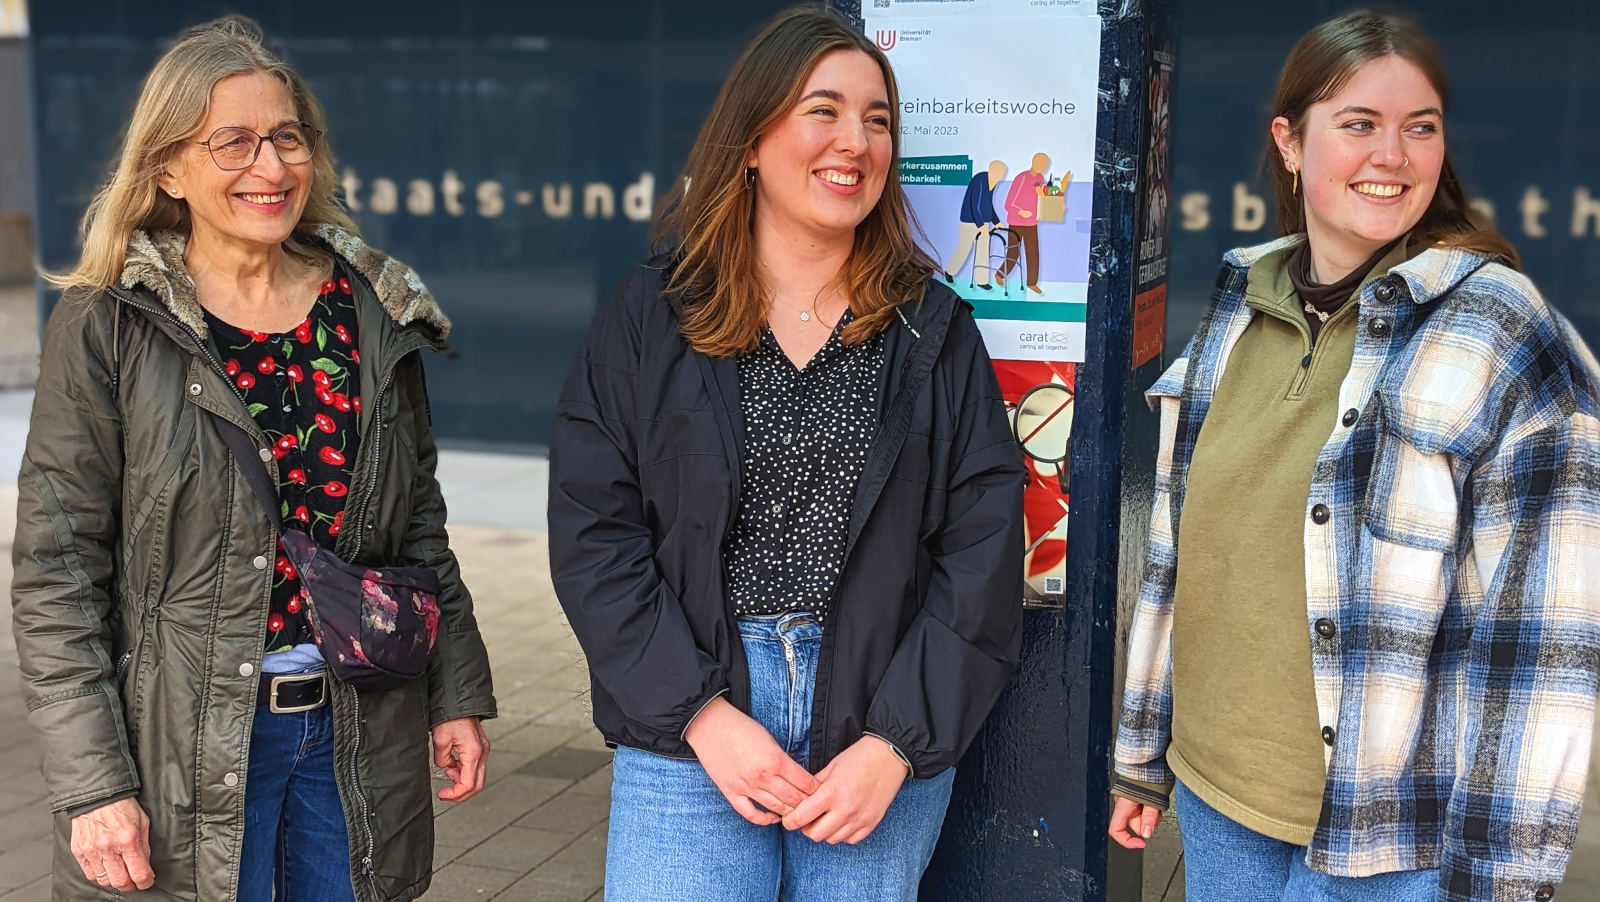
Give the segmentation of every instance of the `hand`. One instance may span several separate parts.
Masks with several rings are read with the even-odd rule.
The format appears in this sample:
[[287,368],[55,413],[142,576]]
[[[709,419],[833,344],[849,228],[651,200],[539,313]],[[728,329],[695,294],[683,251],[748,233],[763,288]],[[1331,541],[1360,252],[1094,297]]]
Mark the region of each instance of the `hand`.
[[817,775],[822,787],[783,819],[784,826],[791,830],[800,829],[808,838],[818,842],[856,844],[867,838],[879,823],[908,775],[908,769],[887,742],[875,736],[864,736],[841,753]]
[[1108,831],[1109,836],[1120,845],[1129,849],[1146,849],[1148,839],[1152,836],[1162,817],[1161,809],[1120,797],[1116,797]]
[[489,741],[478,718],[469,716],[445,721],[433,727],[431,732],[434,751],[434,763],[443,769],[453,784],[438,791],[438,798],[446,801],[461,802],[479,792],[485,784],[486,762],[490,749]]
[[151,888],[155,878],[150,865],[149,819],[135,798],[128,798],[113,802],[72,818],[70,847],[85,876],[93,883],[126,892]]
[[1024,210],[1018,211],[1018,215],[1023,218],[1026,219],[1032,218],[1033,214],[1032,212]]
[[992,227],[991,224],[985,223],[979,227],[978,232],[979,235],[988,235]]
[[[723,697],[718,697],[706,705],[690,724],[684,736],[709,776],[733,808],[748,821],[758,826],[770,826],[801,803],[820,786],[818,780],[788,756],[761,724],[740,711]],[[757,802],[767,811],[755,808]]]

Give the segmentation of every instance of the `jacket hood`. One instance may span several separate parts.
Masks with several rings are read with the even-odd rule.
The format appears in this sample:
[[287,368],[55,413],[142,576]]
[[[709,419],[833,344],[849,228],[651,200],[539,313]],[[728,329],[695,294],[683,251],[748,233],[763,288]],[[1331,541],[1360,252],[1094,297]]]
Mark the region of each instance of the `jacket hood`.
[[[400,327],[418,321],[433,327],[442,339],[447,336],[452,325],[414,269],[363,242],[358,236],[332,225],[323,225],[314,232],[316,240],[370,283],[381,305]],[[167,230],[152,232],[136,231],[128,246],[120,286],[129,289],[141,285],[153,292],[176,318],[200,336],[207,332],[197,290],[182,260],[189,236],[177,231]]]
[[[1414,303],[1424,304],[1435,300],[1449,293],[1484,266],[1494,262],[1485,256],[1460,248],[1433,247],[1390,269],[1391,273],[1405,280]],[[1225,255],[1224,260],[1229,265],[1247,270],[1264,257],[1277,251],[1293,247],[1307,240],[1305,233],[1297,233],[1258,245],[1235,249]]]

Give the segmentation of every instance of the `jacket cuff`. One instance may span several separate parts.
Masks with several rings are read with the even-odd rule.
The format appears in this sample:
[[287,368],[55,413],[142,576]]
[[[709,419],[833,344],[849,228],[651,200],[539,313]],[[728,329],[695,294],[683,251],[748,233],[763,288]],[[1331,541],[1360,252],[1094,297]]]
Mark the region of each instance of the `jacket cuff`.
[[864,736],[871,736],[880,740],[887,744],[895,755],[907,769],[907,775],[910,779],[915,776],[915,769],[906,753],[899,748],[892,740],[875,732],[868,730],[863,733]]
[[678,737],[681,741],[687,742],[686,736],[690,727],[702,712],[715,700],[730,692],[730,689],[725,688],[716,692],[697,708],[685,723]]
[[139,791],[135,789],[128,789],[98,800],[74,805],[62,809],[59,813],[64,814],[70,818],[74,818],[90,812],[106,805],[125,799],[138,797]]
[[1440,872],[1441,884],[1439,898],[1442,902],[1477,902],[1488,899],[1524,902],[1544,902],[1557,898],[1557,887],[1563,872],[1563,867],[1551,865],[1541,866],[1512,862],[1494,861],[1447,853]]
[[1118,774],[1110,791],[1113,796],[1125,798],[1141,804],[1153,806],[1163,811],[1169,810],[1173,785],[1169,784],[1152,783],[1133,779]]

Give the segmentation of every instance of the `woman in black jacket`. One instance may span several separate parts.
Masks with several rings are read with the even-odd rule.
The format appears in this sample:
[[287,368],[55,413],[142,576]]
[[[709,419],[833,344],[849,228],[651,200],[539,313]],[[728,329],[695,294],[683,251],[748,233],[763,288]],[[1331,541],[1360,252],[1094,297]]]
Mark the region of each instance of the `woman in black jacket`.
[[724,84],[659,225],[660,255],[638,268],[598,316],[572,367],[557,410],[551,449],[550,536],[554,585],[591,665],[595,722],[616,750],[606,894],[610,900],[913,899],[948,804],[953,766],[980,726],[1014,666],[1020,642],[1022,468],[987,354],[968,308],[930,277],[937,266],[916,247],[898,180],[898,102],[888,61],[860,34],[827,13],[803,9],[782,13],[749,47]]

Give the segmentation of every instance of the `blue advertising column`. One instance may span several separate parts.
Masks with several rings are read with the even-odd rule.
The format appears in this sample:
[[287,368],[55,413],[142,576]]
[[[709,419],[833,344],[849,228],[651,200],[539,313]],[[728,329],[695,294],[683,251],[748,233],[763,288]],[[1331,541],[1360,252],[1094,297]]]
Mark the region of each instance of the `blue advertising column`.
[[953,288],[973,305],[1031,475],[1022,513],[1027,523],[1024,644],[1019,672],[957,772],[955,796],[920,895],[928,900],[1134,900],[1140,895],[1139,859],[1108,851],[1110,760],[1127,616],[1136,592],[1152,479],[1157,424],[1140,397],[1162,367],[1170,183],[1168,117],[1174,58],[1171,0],[969,0],[959,3],[834,0],[885,52],[895,69],[902,107],[902,179],[930,250]]

